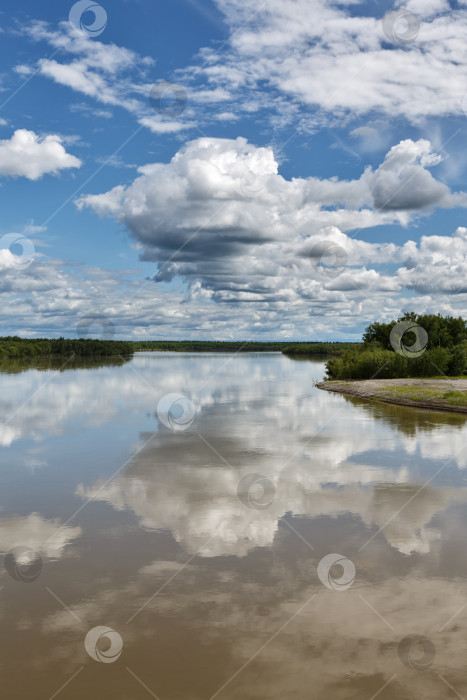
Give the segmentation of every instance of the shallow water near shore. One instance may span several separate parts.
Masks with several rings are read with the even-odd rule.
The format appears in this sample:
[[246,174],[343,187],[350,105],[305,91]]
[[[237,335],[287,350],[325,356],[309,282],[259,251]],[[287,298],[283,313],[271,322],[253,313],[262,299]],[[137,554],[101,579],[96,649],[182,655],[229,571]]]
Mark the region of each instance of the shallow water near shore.
[[[90,698],[184,700],[295,698],[355,700],[457,697],[467,695],[467,540],[467,426],[466,417],[363,401],[321,391],[313,385],[324,376],[324,360],[295,361],[278,353],[242,354],[138,353],[130,361],[75,362],[71,367],[16,363],[0,367],[0,423],[1,455],[0,548],[4,561],[0,574],[2,695],[10,700]],[[185,397],[171,414],[164,414],[164,397],[175,394]]]

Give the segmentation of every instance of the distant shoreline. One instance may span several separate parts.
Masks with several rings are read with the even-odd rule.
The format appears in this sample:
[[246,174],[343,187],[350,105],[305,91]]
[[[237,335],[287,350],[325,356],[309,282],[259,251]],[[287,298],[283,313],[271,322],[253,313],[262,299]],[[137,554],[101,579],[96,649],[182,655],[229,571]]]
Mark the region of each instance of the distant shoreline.
[[159,340],[147,341],[127,341],[113,340],[114,328],[112,324],[107,327],[103,326],[103,339],[87,337],[92,320],[78,329],[86,337],[52,339],[44,338],[22,338],[18,336],[10,336],[0,337],[0,359],[14,359],[38,357],[63,357],[67,356],[84,357],[131,356],[136,352],[213,352],[283,352],[292,356],[306,356],[334,354],[339,355],[351,347],[358,346],[358,343],[307,341],[220,341],[203,340],[163,341]]
[[378,402],[441,411],[467,414],[467,379],[458,379],[406,378],[404,379],[397,379],[337,381],[329,380],[316,383],[318,388],[326,391],[338,393]]

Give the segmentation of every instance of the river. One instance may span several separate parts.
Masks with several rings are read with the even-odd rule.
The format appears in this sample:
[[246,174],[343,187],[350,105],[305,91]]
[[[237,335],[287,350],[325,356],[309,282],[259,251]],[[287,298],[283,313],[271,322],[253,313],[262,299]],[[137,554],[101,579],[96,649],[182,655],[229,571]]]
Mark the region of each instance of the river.
[[467,469],[467,426],[465,417],[367,402],[318,390],[313,384],[324,375],[324,361],[299,361],[277,354],[241,354],[139,353],[127,362],[3,363],[0,378],[1,467],[0,546],[4,561],[0,575],[1,695],[9,700],[95,699],[228,700],[374,700],[463,697],[467,694]]

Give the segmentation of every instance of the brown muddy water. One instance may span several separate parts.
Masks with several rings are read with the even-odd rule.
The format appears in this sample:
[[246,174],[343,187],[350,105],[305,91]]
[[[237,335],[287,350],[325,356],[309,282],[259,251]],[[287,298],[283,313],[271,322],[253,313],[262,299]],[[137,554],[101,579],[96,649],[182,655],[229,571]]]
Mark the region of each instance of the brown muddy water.
[[313,384],[325,374],[323,361],[298,362],[279,354],[216,354],[140,353],[128,362],[75,363],[64,368],[2,364],[0,378],[1,470],[0,533],[1,697],[10,700],[144,699],[177,700],[304,700],[387,700],[467,697],[467,427],[465,417],[372,403],[319,391]]

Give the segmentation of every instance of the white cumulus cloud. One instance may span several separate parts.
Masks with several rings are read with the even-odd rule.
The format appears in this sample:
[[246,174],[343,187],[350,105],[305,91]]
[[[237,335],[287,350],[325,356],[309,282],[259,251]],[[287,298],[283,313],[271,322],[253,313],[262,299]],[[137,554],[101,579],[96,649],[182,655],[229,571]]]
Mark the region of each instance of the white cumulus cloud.
[[[406,140],[393,147],[377,170],[367,166],[359,178],[354,180],[324,179],[315,177],[286,179],[279,174],[279,165],[271,148],[257,147],[242,139],[199,138],[184,145],[168,164],[153,163],[140,168],[138,177],[128,186],[118,185],[106,193],[82,196],[77,203],[79,208],[87,206],[103,216],[110,216],[125,224],[140,246],[142,259],[158,264],[157,281],[168,281],[178,275],[189,282],[193,294],[205,288],[215,301],[247,301],[270,300],[290,302],[295,298],[314,298],[321,293],[321,299],[330,291],[348,292],[369,287],[395,291],[401,288],[400,283],[364,266],[368,263],[397,263],[397,247],[392,244],[371,244],[346,235],[345,231],[391,223],[406,223],[416,214],[437,206],[467,206],[467,195],[462,192],[452,194],[448,186],[436,179],[428,169],[441,161],[427,140]],[[309,263],[315,246],[329,240],[343,249],[347,274],[337,281],[323,280],[320,270]]]
[[66,152],[60,136],[52,134],[42,137],[38,136],[35,132],[24,129],[17,129],[10,139],[0,140],[0,175],[14,177],[25,177],[31,180],[37,180],[45,174],[56,174],[61,170],[81,167],[81,160]]

